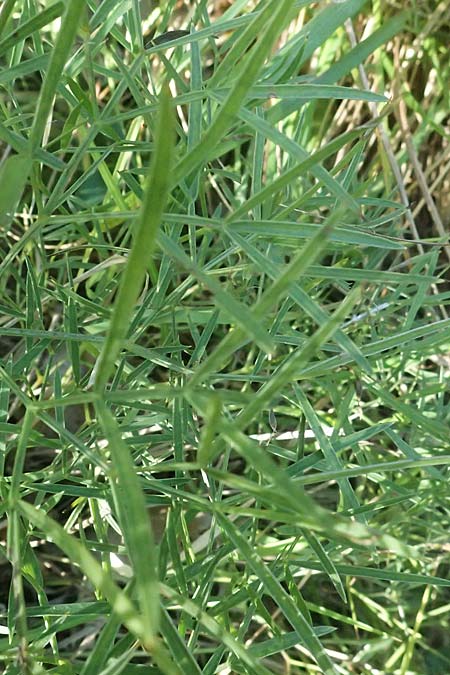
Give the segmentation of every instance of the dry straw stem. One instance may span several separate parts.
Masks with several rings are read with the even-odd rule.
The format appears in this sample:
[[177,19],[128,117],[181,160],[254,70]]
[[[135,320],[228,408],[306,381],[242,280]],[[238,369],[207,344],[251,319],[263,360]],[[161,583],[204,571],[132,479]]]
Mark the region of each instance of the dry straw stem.
[[[412,212],[404,181],[389,138],[382,124],[378,124],[377,128],[382,143],[392,169],[398,188],[401,200],[405,207],[405,214],[409,224],[412,235],[419,251],[422,255],[426,252],[420,240],[420,237]],[[351,19],[345,21],[345,25],[349,39],[354,48],[358,43],[355,31]],[[360,76],[364,89],[370,91],[370,86],[366,71],[363,64],[360,64],[358,68]],[[375,120],[378,116],[378,112],[375,103],[368,103],[371,114]],[[444,318],[448,318],[448,314],[443,304],[439,305],[441,313]],[[432,283],[431,288],[434,294],[438,295],[439,291],[436,285]]]
[[[402,202],[406,208],[406,216],[408,220],[413,237],[417,241],[420,239],[416,224],[412,216],[409,200],[402,175],[388,136],[382,124],[378,124],[377,128],[382,143],[392,169],[398,188]],[[348,18],[345,25],[352,47],[355,47],[358,43],[352,21]],[[367,74],[363,64],[360,64],[358,68],[363,87],[369,92],[371,89]],[[376,104],[369,102],[368,105],[372,116],[375,120],[378,116]],[[417,242],[417,246],[421,254],[425,253],[421,243]]]
[[[414,145],[409,123],[408,118],[406,105],[401,94],[401,86],[400,77],[401,69],[399,49],[399,42],[397,38],[394,44],[394,51],[395,75],[393,82],[395,101],[395,108],[397,116],[411,163],[418,183],[426,203],[429,212],[439,236],[448,241],[448,236],[427,183],[425,176]],[[450,246],[443,247],[449,261],[450,261]]]

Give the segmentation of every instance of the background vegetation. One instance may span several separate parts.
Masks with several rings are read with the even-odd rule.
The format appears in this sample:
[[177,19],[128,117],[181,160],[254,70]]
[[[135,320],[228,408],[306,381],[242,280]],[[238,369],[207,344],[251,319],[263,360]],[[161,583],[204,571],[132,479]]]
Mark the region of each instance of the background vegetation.
[[425,0],[264,1],[4,0],[0,13],[0,118],[1,334],[0,399],[1,581],[0,670],[12,674],[263,673],[443,675],[450,671],[448,450],[450,339],[447,232],[450,219],[448,3]]

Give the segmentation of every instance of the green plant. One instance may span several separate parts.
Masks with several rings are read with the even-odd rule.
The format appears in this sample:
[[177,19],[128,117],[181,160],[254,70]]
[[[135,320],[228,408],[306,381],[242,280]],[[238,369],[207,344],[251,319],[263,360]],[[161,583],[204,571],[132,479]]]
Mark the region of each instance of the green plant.
[[[0,565],[7,578],[0,650],[4,673],[251,673],[432,673],[448,666],[449,653],[435,648],[446,629],[448,496],[448,397],[446,386],[450,337],[441,231],[419,232],[396,174],[408,157],[395,143],[394,106],[382,93],[396,53],[384,49],[412,18],[373,2],[373,29],[358,42],[357,28],[370,14],[363,0],[314,5],[290,0],[236,1],[222,10],[202,0],[182,8],[178,2],[141,4],[135,0],[42,4],[34,1],[3,3],[0,18],[0,134],[5,156],[0,171],[2,354],[0,374],[2,516],[8,524]],[[434,128],[444,139],[445,119],[440,114]],[[372,92],[364,68],[369,68],[378,86]]]

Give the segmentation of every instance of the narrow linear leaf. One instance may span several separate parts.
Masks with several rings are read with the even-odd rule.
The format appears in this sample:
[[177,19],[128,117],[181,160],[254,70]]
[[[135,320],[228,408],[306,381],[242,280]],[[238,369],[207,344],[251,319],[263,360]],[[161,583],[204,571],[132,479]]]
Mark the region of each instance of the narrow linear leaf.
[[53,101],[60,79],[78,30],[82,15],[86,7],[86,0],[69,0],[50,58],[44,82],[42,86],[30,135],[30,147],[33,155],[39,146],[40,146]]
[[181,609],[193,617],[214,637],[224,644],[236,658],[244,664],[247,664],[252,671],[258,675],[270,675],[271,672],[256,660],[249,652],[238,640],[207,612],[189,598],[178,593],[172,588],[165,584],[161,584],[161,592],[164,596],[177,603]]
[[155,143],[155,150],[142,204],[135,227],[136,231],[125,270],[122,275],[117,299],[115,303],[108,333],[100,357],[94,386],[98,390],[104,389],[113,370],[115,362],[127,332],[137,299],[145,277],[146,271],[156,244],[157,233],[168,196],[174,141],[174,121],[170,103],[170,94],[168,88],[164,87],[161,94],[159,115]]
[[9,49],[13,48],[17,42],[25,39],[60,16],[64,12],[65,3],[60,0],[23,23],[8,35],[0,41],[0,57]]
[[[356,577],[380,579],[392,582],[396,582],[423,585],[421,584],[428,584],[433,586],[450,587],[450,579],[430,575],[402,572],[386,567],[382,569],[355,565],[345,565],[337,564],[337,569],[341,575]],[[306,560],[295,560],[296,569],[291,571],[298,573],[298,567],[322,571],[321,567],[316,563]]]
[[165,253],[174,259],[210,290],[218,307],[226,312],[237,324],[241,330],[258,344],[265,352],[270,353],[274,351],[274,341],[263,325],[259,317],[255,317],[250,309],[235,299],[233,295],[223,289],[222,285],[213,277],[204,272],[171,238],[162,232],[159,232],[159,240],[161,247]]
[[[295,280],[304,273],[313,262],[320,256],[333,230],[333,219],[328,223],[324,225],[297,254],[291,262],[274,280],[273,284],[257,303],[253,311],[254,317],[263,318],[269,310],[279,302]],[[200,384],[211,372],[221,369],[228,358],[245,338],[246,331],[239,328],[228,333],[210,356],[200,365],[187,383],[188,388],[192,388]]]
[[[231,232],[261,236],[294,239],[303,239],[316,233],[322,226],[314,223],[279,221],[255,221],[245,220],[238,218],[235,222],[233,213],[233,221],[226,224]],[[354,245],[359,245],[392,250],[401,250],[406,247],[403,243],[382,235],[366,232],[360,227],[351,227],[341,224],[336,226],[331,236],[331,241]]]
[[324,323],[318,329],[300,350],[294,352],[279,366],[270,379],[260,388],[251,401],[241,412],[237,418],[237,424],[239,429],[243,430],[260,410],[264,409],[279,390],[294,378],[299,369],[300,364],[307,363],[324,342],[331,336],[360,297],[361,290],[358,286],[346,297],[333,315]]
[[263,203],[274,194],[281,191],[285,188],[293,183],[300,175],[305,174],[312,168],[318,166],[322,161],[342,148],[347,143],[361,135],[361,130],[355,129],[344,134],[333,140],[307,158],[302,161],[290,169],[283,172],[283,174],[268,184],[258,193],[253,195],[245,202],[236,209],[227,218],[227,223],[232,223],[249,212],[257,205]]
[[7,229],[13,218],[26,184],[30,166],[30,158],[25,155],[19,155],[9,156],[3,163],[0,168],[0,227]]
[[198,144],[179,162],[174,171],[173,181],[174,185],[191,173],[194,168],[209,158],[212,151],[219,141],[221,141],[232,123],[241,105],[245,95],[254,82],[265,60],[271,49],[276,38],[281,32],[291,14],[292,6],[291,0],[272,0],[261,13],[266,19],[265,28],[259,33],[257,42],[247,56],[246,66],[232,88],[211,125]]
[[144,633],[142,621],[134,605],[124,592],[118,587],[85,546],[73,536],[69,534],[57,523],[41,510],[23,501],[18,501],[17,507],[22,516],[43,532],[48,540],[54,542],[60,549],[64,551],[73,563],[77,563],[96,588],[100,590],[123,623],[138,639],[144,640]]
[[333,664],[325,652],[317,636],[308,621],[299,610],[291,597],[283,588],[271,570],[269,566],[265,565],[256,551],[239,531],[228,520],[222,513],[216,513],[218,524],[226,535],[243,557],[245,562],[263,585],[266,591],[272,598],[301,639],[325,675],[336,675],[338,671],[334,668]]
[[137,599],[142,615],[143,629],[148,641],[153,642],[158,631],[160,610],[159,605],[157,562],[153,535],[144,497],[129,449],[122,439],[118,425],[112,414],[103,403],[98,402],[96,408],[112,457],[112,468],[109,475],[111,487],[122,531],[135,577]]
[[[296,83],[294,84],[256,84],[251,87],[247,94],[247,98],[277,98],[289,100],[298,100],[306,101],[320,99],[362,100],[382,103],[387,101],[385,96],[372,92],[349,87],[314,83],[310,84],[304,84]],[[227,92],[227,88],[221,88],[215,90],[215,94],[223,94]]]

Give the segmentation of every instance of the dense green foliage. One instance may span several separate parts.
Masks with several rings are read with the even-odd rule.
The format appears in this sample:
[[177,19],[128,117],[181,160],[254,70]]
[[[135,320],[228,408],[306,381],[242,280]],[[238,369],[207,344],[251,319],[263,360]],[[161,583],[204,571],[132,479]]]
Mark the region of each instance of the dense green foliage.
[[443,675],[450,671],[448,554],[449,502],[448,477],[450,337],[447,230],[450,219],[448,196],[449,76],[445,29],[450,17],[446,3],[416,0],[405,13],[392,2],[357,0],[314,3],[302,0],[156,2],[152,0],[5,0],[0,10],[0,300],[1,314],[0,391],[1,601],[0,669],[8,675],[51,672],[63,675],[265,673],[348,675]]

